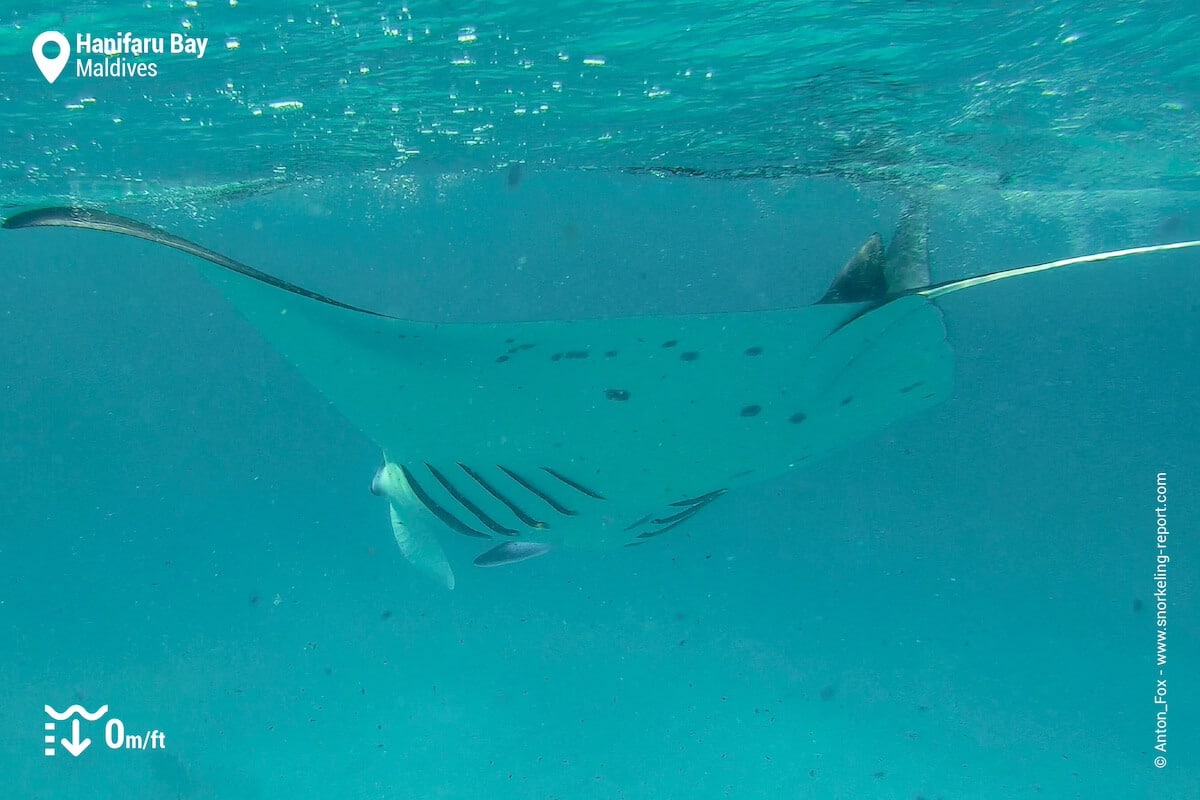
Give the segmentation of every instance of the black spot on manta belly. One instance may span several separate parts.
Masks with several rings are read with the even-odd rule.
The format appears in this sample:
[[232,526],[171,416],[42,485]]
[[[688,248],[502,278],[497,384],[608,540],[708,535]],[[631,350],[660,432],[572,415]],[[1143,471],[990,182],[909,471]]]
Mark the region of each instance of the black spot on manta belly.
[[623,389],[611,388],[604,391],[607,399],[615,401],[627,401],[630,397],[630,392]]
[[521,163],[514,163],[510,165],[506,178],[506,184],[509,189],[515,189],[520,183],[523,177],[523,171]]
[[749,405],[741,408],[740,415],[743,417],[753,417],[758,415],[762,411],[761,406],[757,405]]

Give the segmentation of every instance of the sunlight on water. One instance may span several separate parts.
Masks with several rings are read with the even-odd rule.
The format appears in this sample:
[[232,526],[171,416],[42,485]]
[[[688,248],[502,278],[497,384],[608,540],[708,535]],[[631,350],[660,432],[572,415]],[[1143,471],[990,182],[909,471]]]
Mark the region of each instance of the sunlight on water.
[[[50,87],[30,68],[27,31],[48,27],[49,18],[31,14],[0,30],[0,62],[25,88],[6,99],[6,117],[34,131],[6,147],[0,202],[10,206],[64,193],[57,179],[68,176],[85,188],[77,200],[119,198],[130,175],[154,175],[158,181],[214,185],[265,178],[283,166],[293,181],[379,169],[491,170],[516,159],[557,168],[613,169],[658,167],[713,173],[823,175],[924,186],[942,183],[1013,188],[1193,189],[1200,166],[1188,103],[1179,101],[1194,84],[1188,18],[1173,4],[1148,4],[1116,13],[1099,8],[960,6],[937,11],[858,5],[850,15],[834,2],[737,4],[623,4],[619,13],[578,0],[553,6],[458,3],[450,7],[382,7],[366,1],[297,10],[287,4],[194,4],[181,16],[167,4],[150,4],[135,20],[89,5],[59,9],[72,33],[137,28],[138,34],[206,36],[216,43],[201,59],[163,59],[153,83],[67,76]],[[135,120],[157,146],[133,146],[110,121]],[[419,164],[390,147],[397,138],[422,153]],[[230,161],[224,144],[235,139],[254,143]],[[177,163],[176,151],[186,151],[204,167]],[[286,101],[287,118],[263,115]],[[40,181],[32,187],[24,176],[35,168]],[[97,101],[81,109],[85,92]]]

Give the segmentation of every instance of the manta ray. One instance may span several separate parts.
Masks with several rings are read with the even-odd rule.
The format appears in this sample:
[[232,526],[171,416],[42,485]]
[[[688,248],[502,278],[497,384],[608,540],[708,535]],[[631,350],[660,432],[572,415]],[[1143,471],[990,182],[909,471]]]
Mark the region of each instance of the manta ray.
[[386,455],[370,489],[387,500],[393,534],[406,560],[438,583],[451,589],[456,579],[440,542],[447,535],[475,538],[487,546],[473,563],[485,567],[514,563],[559,547],[640,547],[667,535],[737,488],[788,473],[944,400],[952,390],[953,358],[936,298],[990,283],[1074,265],[1200,245],[1192,241],[1112,251],[931,284],[925,215],[919,205],[904,211],[889,246],[874,233],[837,274],[824,296],[809,306],[752,312],[483,324],[436,324],[406,320],[352,305],[282,280],[158,228],[96,209],[48,208],[19,213],[4,222],[5,229],[60,226],[129,235],[189,253],[249,322]]

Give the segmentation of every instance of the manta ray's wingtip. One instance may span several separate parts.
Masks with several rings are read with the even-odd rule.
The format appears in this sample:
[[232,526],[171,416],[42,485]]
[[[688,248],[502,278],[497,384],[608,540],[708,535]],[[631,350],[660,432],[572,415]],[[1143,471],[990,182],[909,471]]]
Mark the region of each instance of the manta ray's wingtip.
[[886,252],[883,270],[888,295],[896,296],[909,293],[930,286],[931,276],[929,261],[929,210],[927,201],[918,197],[910,197],[903,208]]
[[73,210],[63,207],[46,207],[19,212],[4,219],[0,224],[0,228],[9,229],[16,229],[48,225],[64,224],[60,221],[64,218],[64,213]]

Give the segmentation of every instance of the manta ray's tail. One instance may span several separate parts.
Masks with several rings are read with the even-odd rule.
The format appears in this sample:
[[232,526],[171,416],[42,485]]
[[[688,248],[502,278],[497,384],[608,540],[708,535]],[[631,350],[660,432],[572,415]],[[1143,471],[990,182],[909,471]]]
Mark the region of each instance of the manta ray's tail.
[[824,304],[882,301],[928,287],[931,281],[928,253],[928,213],[926,203],[913,201],[908,203],[902,212],[891,241],[885,252],[881,236],[875,232],[841,270],[820,302]]

